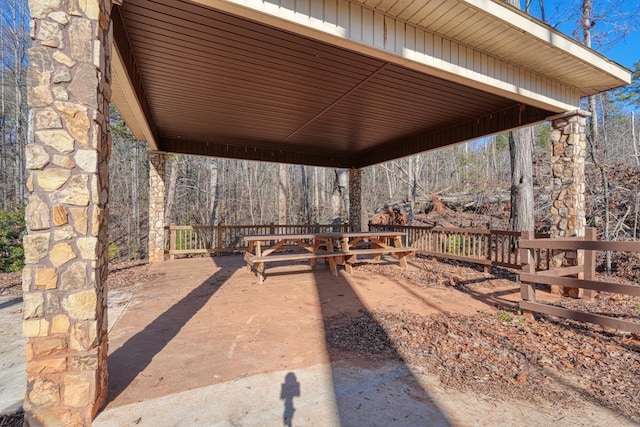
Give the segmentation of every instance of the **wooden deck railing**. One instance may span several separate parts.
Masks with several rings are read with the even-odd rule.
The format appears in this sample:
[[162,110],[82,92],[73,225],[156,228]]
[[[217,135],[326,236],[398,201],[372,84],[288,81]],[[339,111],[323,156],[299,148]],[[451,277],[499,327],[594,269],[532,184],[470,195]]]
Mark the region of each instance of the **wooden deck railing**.
[[223,225],[211,226],[204,225],[200,226],[179,226],[173,225],[165,227],[165,239],[167,246],[164,253],[172,258],[176,255],[207,254],[214,254],[218,255],[226,253],[242,252],[247,248],[243,239],[244,235],[257,234],[288,234],[336,232],[349,232],[349,224],[321,224],[289,225],[267,224],[265,225],[247,225],[227,226]]
[[[487,267],[496,266],[519,269],[521,265],[517,248],[521,233],[503,230],[498,230],[474,228],[459,228],[393,225],[376,225],[369,223],[369,231],[401,231],[406,233],[406,240],[404,244],[415,248],[422,254],[436,257],[469,262],[483,265]],[[549,268],[550,254],[549,250],[541,249],[536,252],[536,265],[538,270],[545,270]],[[538,237],[548,237],[548,234],[537,234]]]
[[[585,238],[536,238],[530,233],[525,233],[519,243],[521,252],[520,256],[523,264],[520,276],[521,286],[521,298],[520,307],[528,313],[537,312],[594,324],[640,334],[640,323],[604,315],[572,310],[537,302],[534,284],[543,284],[582,289],[585,299],[592,299],[597,291],[601,291],[634,296],[640,296],[640,286],[615,283],[594,280],[596,251],[613,251],[640,252],[640,242],[611,242],[597,241],[595,229],[587,228]],[[536,271],[534,258],[536,251],[542,248],[554,251],[583,251],[584,264],[545,271]]]

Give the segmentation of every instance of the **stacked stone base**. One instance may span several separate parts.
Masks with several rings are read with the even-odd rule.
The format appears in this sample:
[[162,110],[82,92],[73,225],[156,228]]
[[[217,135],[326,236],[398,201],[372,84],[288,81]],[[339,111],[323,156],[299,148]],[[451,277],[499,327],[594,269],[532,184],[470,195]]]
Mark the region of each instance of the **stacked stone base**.
[[33,425],[58,426],[88,426],[105,401],[107,390],[107,314],[106,301],[108,197],[108,166],[111,144],[108,128],[110,88],[110,26],[111,0],[30,0],[32,47],[29,52],[27,84],[28,104],[31,110],[30,139],[26,148],[26,164],[30,172],[27,184],[30,195],[25,217],[28,230],[24,243],[26,267],[23,272],[24,310],[23,336],[30,338],[27,345],[27,391],[24,403],[26,421]]
[[[584,237],[586,223],[585,216],[585,177],[584,172],[586,153],[586,118],[591,114],[583,111],[576,111],[555,116],[550,118],[552,129],[550,137],[552,146],[551,168],[552,172],[552,189],[551,226],[550,231],[551,237]],[[580,253],[575,252],[553,251],[551,263],[553,268],[580,265],[584,263]],[[565,289],[560,286],[552,286],[553,293],[569,296],[578,297],[578,289],[570,288]]]

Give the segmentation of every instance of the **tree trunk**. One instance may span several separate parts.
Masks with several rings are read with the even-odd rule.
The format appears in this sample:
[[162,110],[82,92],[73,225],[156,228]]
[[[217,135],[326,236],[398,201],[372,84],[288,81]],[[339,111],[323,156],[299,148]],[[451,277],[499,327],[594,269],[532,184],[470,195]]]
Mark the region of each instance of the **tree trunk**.
[[509,140],[511,169],[511,185],[510,189],[511,197],[511,208],[509,226],[512,231],[525,231],[534,229],[533,175],[532,158],[533,144],[534,136],[533,127],[518,129],[510,132]]
[[348,217],[349,198],[348,187],[349,184],[348,169],[335,169],[335,178],[332,195],[332,223],[337,226],[343,222],[343,216]]
[[209,205],[208,209],[209,213],[209,219],[210,225],[217,225],[218,223],[219,192],[218,171],[219,172],[218,166],[217,162],[213,159],[211,159],[209,165]]
[[634,155],[636,166],[640,166],[640,155],[637,142],[635,126],[635,112],[631,110],[631,125],[632,143],[634,151]]
[[133,173],[132,198],[133,217],[134,225],[134,240],[133,247],[129,243],[129,253],[135,252],[136,256],[140,255],[140,244],[141,239],[140,224],[140,198],[138,182],[140,182],[139,169],[139,157],[138,153],[139,149],[139,145],[136,140],[133,147],[134,151],[133,166]]
[[314,166],[314,222],[319,223],[320,219],[320,212],[319,205],[320,207],[319,190],[319,168]]
[[283,225],[287,223],[287,188],[288,182],[287,165],[280,163],[278,166],[278,224]]
[[349,178],[348,169],[337,169],[336,171],[337,183],[340,189],[340,193],[342,198],[342,206],[345,218],[349,218],[350,197],[349,192]]
[[[509,141],[511,168],[511,208],[509,226],[512,231],[525,231],[534,229],[533,175],[533,161],[532,156],[534,136],[533,127],[528,127],[511,131],[509,135]],[[515,7],[520,8],[519,0],[507,0],[508,3]]]
[[178,158],[174,156],[171,160],[171,165],[169,170],[168,185],[168,189],[166,194],[165,217],[165,224],[167,225],[171,224],[171,215],[173,207],[175,200],[176,189],[178,178],[179,171],[178,164]]
[[[2,203],[0,206],[3,210],[7,210],[8,206],[7,181],[7,164],[6,160],[7,156],[6,149],[6,132],[5,125],[6,127],[5,92],[5,71],[3,68],[0,72],[0,133],[0,186],[2,189]],[[4,42],[0,46],[0,63],[3,67],[5,62],[4,60],[5,50]]]
[[306,168],[304,165],[300,165],[301,175],[301,180],[303,195],[302,193],[303,201],[303,216],[304,220],[307,224],[311,223],[311,215],[309,191],[309,180]]
[[411,226],[413,221],[414,215],[417,192],[417,156],[412,156],[409,160],[408,170],[409,176],[409,204],[408,225]]
[[[604,220],[603,239],[606,241],[610,240],[610,212],[609,199],[610,197],[608,180],[605,163],[606,159],[599,156],[597,152],[599,141],[598,119],[596,105],[596,99],[595,95],[588,96],[588,110],[591,114],[589,122],[589,131],[590,135],[589,142],[590,154],[595,166],[599,169],[602,181],[604,202]],[[582,7],[582,21],[583,39],[585,46],[591,47],[591,29],[594,24],[591,19],[592,11],[592,0],[583,0]],[[611,250],[605,252],[607,274],[611,274]]]

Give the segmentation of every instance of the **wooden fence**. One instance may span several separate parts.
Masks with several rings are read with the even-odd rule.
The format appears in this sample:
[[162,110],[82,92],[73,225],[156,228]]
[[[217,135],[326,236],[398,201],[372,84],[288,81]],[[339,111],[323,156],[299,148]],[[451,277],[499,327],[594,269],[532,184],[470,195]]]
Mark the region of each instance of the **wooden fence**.
[[336,232],[349,232],[349,224],[322,224],[288,225],[267,224],[265,225],[247,225],[227,226],[223,225],[211,226],[179,226],[173,225],[165,227],[165,241],[168,245],[164,253],[173,259],[175,255],[208,254],[214,254],[219,255],[227,253],[233,253],[245,251],[246,247],[243,236],[253,234],[290,234]]
[[[406,233],[405,245],[416,248],[420,253],[440,258],[451,259],[485,265],[486,267],[497,266],[520,269],[521,263],[519,258],[518,243],[522,233],[503,230],[498,230],[474,228],[457,228],[392,225],[376,225],[369,223],[369,231],[402,231]],[[536,253],[536,268],[540,270],[548,270],[550,261],[550,251],[540,248]],[[536,237],[548,237],[548,234],[537,234]]]
[[[605,242],[596,240],[596,232],[594,228],[586,228],[585,238],[537,238],[531,233],[525,232],[519,243],[521,252],[520,257],[523,264],[520,276],[521,286],[521,297],[520,308],[528,312],[537,312],[584,322],[598,324],[603,326],[640,334],[640,323],[608,316],[567,309],[542,303],[536,301],[535,284],[543,284],[582,289],[583,296],[591,300],[597,291],[601,291],[634,296],[640,296],[640,286],[614,283],[594,280],[596,251],[613,251],[640,252],[640,242]],[[536,251],[542,248],[558,252],[570,251],[574,253],[581,251],[584,258],[583,265],[565,267],[546,271],[536,271],[534,258]]]

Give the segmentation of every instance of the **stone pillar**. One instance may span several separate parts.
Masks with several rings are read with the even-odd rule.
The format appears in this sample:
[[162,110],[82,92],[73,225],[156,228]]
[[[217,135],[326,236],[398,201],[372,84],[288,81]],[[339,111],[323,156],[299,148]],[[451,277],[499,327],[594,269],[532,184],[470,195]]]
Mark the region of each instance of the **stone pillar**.
[[[584,172],[586,152],[586,120],[591,114],[585,111],[577,110],[548,118],[552,126],[550,138],[552,146],[551,166],[552,170],[551,217],[550,237],[565,237],[584,236],[586,223],[585,216],[585,176]],[[582,264],[581,253],[567,253],[558,251],[552,254],[552,266],[556,268]],[[563,293],[561,287],[553,287],[554,292]],[[577,289],[566,290],[577,294]]]
[[149,243],[148,251],[149,257],[149,262],[155,262],[164,261],[165,237],[164,225],[165,219],[165,177],[166,155],[162,152],[149,152],[150,173],[149,174]]
[[26,351],[27,391],[24,403],[27,421],[37,425],[89,425],[105,400],[107,391],[107,318],[106,303],[108,200],[108,164],[111,146],[108,124],[110,89],[111,26],[110,22],[111,0],[88,0],[78,1],[42,0],[30,2],[32,47],[29,51],[29,65],[27,79],[28,104],[31,110],[29,140],[26,149],[26,165],[30,172],[27,185],[30,194],[25,216],[28,232],[24,239],[25,265],[23,272],[24,308],[23,335],[29,338]]
[[363,225],[362,214],[362,189],[361,191],[362,169],[353,168],[349,170],[349,222],[351,231],[358,232],[363,230]]

